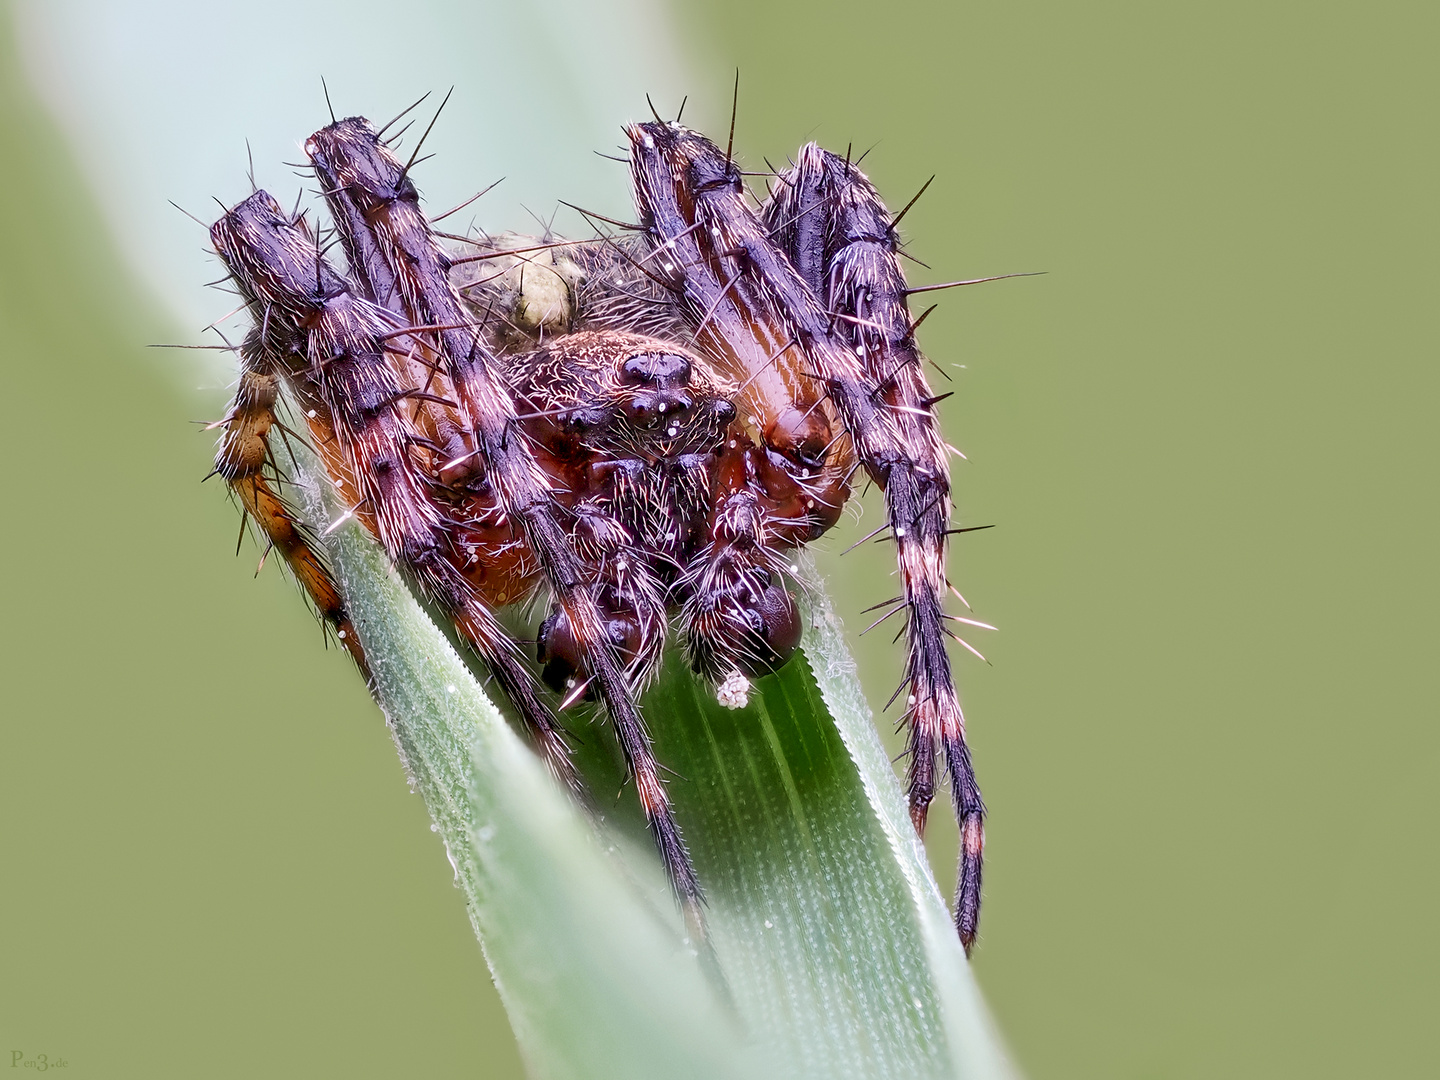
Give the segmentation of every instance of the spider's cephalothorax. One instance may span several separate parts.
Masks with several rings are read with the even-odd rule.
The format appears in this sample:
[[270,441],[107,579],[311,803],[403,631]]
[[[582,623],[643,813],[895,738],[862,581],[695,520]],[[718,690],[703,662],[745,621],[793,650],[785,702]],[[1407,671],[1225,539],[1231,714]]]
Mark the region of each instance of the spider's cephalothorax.
[[[780,575],[782,554],[796,543],[777,499],[747,479],[760,452],[738,422],[733,387],[706,360],[679,344],[614,329],[564,334],[515,357],[510,365],[511,387],[529,411],[520,419],[562,505],[573,514],[575,547],[592,571],[597,599],[637,691],[657,667],[668,608],[681,604],[693,609],[686,641],[695,669],[718,679],[764,674],[785,661],[798,643],[799,622]],[[540,628],[540,657],[547,680],[558,689],[575,686],[585,668],[582,646],[563,609],[557,608]],[[716,506],[715,493],[734,475],[739,488]]]
[[264,472],[278,379],[288,385],[332,477],[359,516],[491,668],[559,776],[577,784],[554,712],[494,611],[544,590],[551,606],[537,632],[540,677],[562,694],[561,707],[588,696],[601,702],[612,720],[666,868],[692,924],[702,928],[700,888],[674,820],[636,699],[656,670],[672,615],[679,613],[690,663],[731,707],[745,704],[747,680],[782,666],[800,641],[791,553],[834,525],[859,468],[884,490],[889,527],[898,553],[906,625],[911,814],[919,831],[935,789],[937,756],[951,774],[963,840],[955,922],[968,949],[978,921],[983,812],[946,650],[945,551],[950,515],[948,465],[915,340],[893,222],[872,186],[851,162],[808,145],[757,213],[729,154],[677,123],[641,123],[628,129],[639,224],[628,238],[575,242],[459,237],[464,253],[446,250],[422,213],[407,170],[365,120],[352,117],[317,132],[306,145],[350,271],[332,271],[312,230],[258,191],[215,223],[211,237],[255,319],[242,351],[242,387],[229,416],[217,466],[363,666],[364,658],[332,581],[275,494],[276,471]]

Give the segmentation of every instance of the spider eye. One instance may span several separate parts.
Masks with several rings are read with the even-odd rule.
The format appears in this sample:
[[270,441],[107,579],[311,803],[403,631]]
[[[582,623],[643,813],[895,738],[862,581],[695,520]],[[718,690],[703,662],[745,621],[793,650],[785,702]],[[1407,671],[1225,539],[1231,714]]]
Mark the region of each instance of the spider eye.
[[669,353],[640,353],[625,360],[622,366],[622,381],[628,385],[651,385],[663,388],[670,388],[688,385],[691,377],[691,364],[685,357]]
[[624,410],[631,423],[640,428],[653,428],[669,420],[683,417],[693,409],[694,403],[692,396],[684,391],[661,391],[652,392],[640,391],[633,394],[625,404]]
[[583,407],[562,411],[559,415],[560,424],[566,431],[580,432],[604,426],[611,418],[611,412],[607,407],[601,405]]

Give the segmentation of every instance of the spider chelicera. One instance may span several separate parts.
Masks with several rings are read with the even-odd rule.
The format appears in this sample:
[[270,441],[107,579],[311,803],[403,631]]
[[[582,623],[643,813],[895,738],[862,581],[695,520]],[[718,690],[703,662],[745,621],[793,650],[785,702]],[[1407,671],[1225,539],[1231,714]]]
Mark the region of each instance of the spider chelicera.
[[358,116],[325,126],[305,144],[349,272],[334,270],[310,225],[258,189],[211,226],[211,241],[251,312],[238,393],[226,419],[216,466],[364,670],[365,656],[322,558],[285,505],[269,442],[283,388],[304,418],[331,478],[360,518],[487,664],[559,778],[579,788],[555,709],[495,611],[544,591],[551,607],[537,634],[540,677],[570,703],[597,698],[610,718],[677,898],[697,926],[703,898],[635,701],[655,673],[672,616],[692,666],[731,708],[744,705],[750,680],[784,664],[799,642],[792,553],[834,526],[860,469],[882,489],[903,591],[881,608],[905,613],[909,799],[915,829],[922,832],[941,768],[950,773],[962,840],[954,920],[967,951],[974,941],[980,903],[983,812],[945,642],[949,620],[985,625],[946,613],[945,555],[951,512],[948,461],[909,310],[895,221],[856,164],[810,143],[755,209],[731,153],[676,122],[642,122],[626,128],[638,222],[589,242],[446,236],[423,215],[413,180],[380,132]]

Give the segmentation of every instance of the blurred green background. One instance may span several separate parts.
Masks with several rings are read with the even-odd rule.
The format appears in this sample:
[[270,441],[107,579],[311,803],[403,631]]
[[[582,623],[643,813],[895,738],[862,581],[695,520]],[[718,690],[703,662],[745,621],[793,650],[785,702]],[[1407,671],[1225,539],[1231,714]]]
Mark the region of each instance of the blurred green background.
[[[959,539],[953,577],[996,634],[974,639],[994,666],[957,658],[991,822],[978,976],[1031,1077],[1433,1076],[1440,940],[1435,921],[1437,720],[1434,607],[1437,220],[1433,4],[689,4],[672,12],[699,58],[686,117],[714,132],[728,124],[730,71],[742,70],[737,149],[752,168],[780,161],[806,138],[871,150],[864,166],[895,207],[939,173],[906,220],[917,282],[1034,269],[1049,275],[947,293],[924,333],[926,350],[955,376],[944,425],[970,459],[955,471],[962,521],[999,527]],[[4,445],[0,769],[0,1067],[13,1049],[68,1060],[74,1077],[518,1075],[519,1061],[438,842],[362,687],[273,566],[253,581],[254,545],[232,559],[238,516],[206,473],[212,443],[188,422],[218,416],[224,391],[195,392],[143,342],[194,339],[123,266],[62,138],[24,81],[7,23],[0,59],[0,438]],[[825,545],[842,616],[889,596],[887,551],[869,546],[836,561],[843,535]],[[886,638],[860,643],[862,674],[878,707],[899,677],[900,652]],[[950,880],[954,839],[938,813],[932,851],[942,884]],[[873,497],[852,536],[877,524]]]

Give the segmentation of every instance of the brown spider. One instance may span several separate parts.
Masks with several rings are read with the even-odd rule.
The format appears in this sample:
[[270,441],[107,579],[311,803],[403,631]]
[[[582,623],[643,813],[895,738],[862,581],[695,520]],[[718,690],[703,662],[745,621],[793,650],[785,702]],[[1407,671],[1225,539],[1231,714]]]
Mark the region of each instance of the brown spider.
[[627,128],[639,225],[590,243],[451,237],[476,249],[462,255],[441,245],[405,166],[364,118],[344,119],[317,132],[305,145],[350,272],[332,270],[317,234],[259,190],[212,225],[211,238],[254,319],[216,464],[363,670],[364,654],[324,564],[286,509],[267,442],[281,385],[287,386],[337,487],[392,557],[453,620],[515,705],[556,774],[578,789],[561,727],[495,610],[544,591],[552,605],[537,634],[541,677],[570,703],[596,697],[610,716],[668,875],[692,925],[701,929],[701,889],[677,826],[636,700],[655,672],[673,612],[692,665],[732,708],[744,704],[750,679],[783,665],[799,641],[791,553],[835,524],[858,468],[882,488],[904,591],[883,607],[906,611],[910,811],[923,832],[940,753],[951,776],[962,841],[955,920],[967,951],[974,941],[980,900],[983,804],[974,778],[947,652],[945,549],[951,521],[948,461],[913,332],[894,221],[867,178],[850,161],[808,144],[755,213],[732,155],[677,122],[644,122]]

